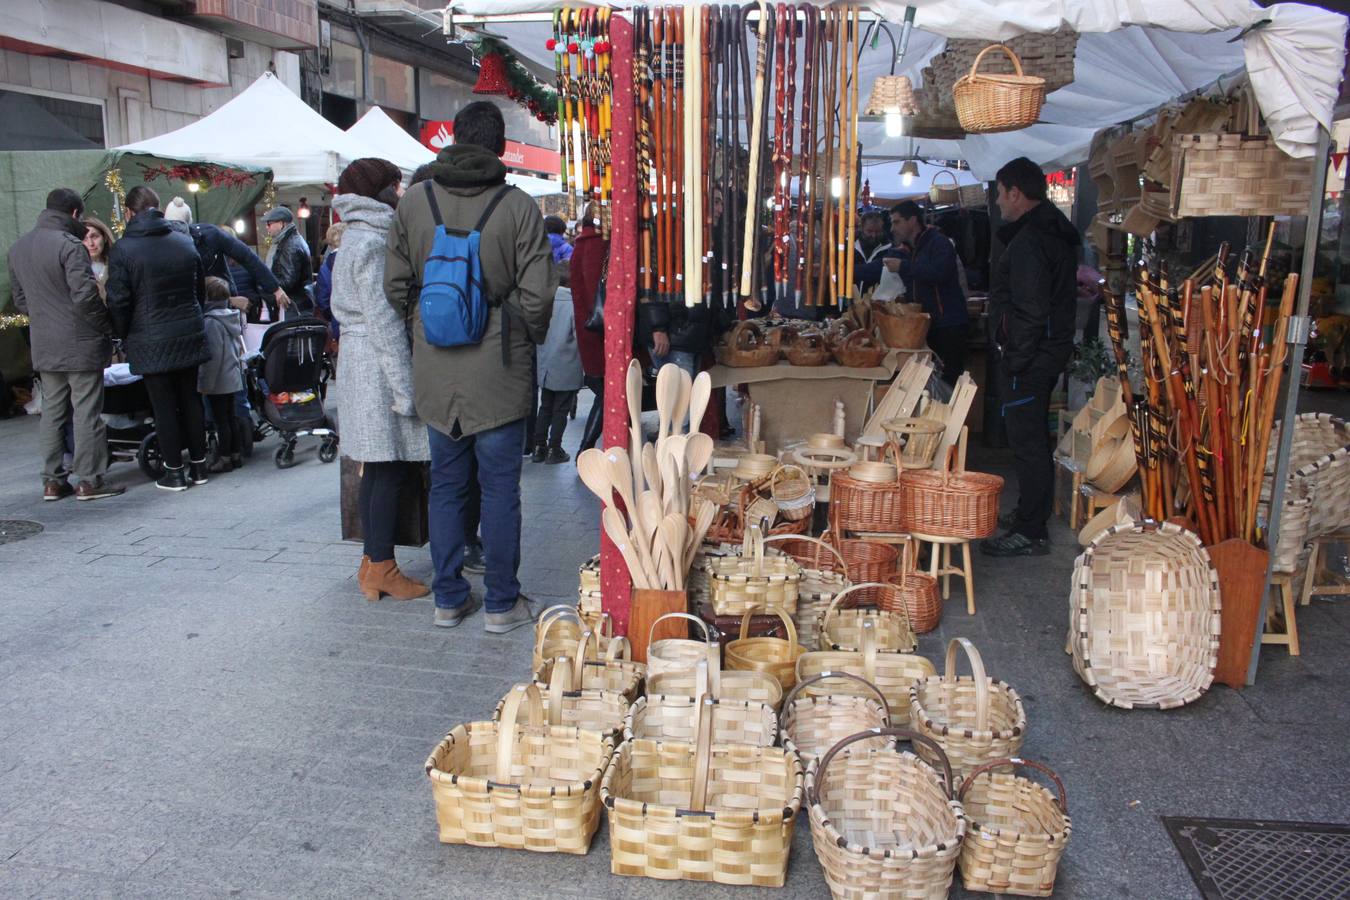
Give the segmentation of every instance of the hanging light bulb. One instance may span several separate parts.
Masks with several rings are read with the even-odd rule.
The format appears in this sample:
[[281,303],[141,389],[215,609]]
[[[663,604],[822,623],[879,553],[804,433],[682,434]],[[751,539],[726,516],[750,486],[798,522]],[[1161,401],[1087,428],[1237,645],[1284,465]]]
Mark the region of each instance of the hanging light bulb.
[[898,108],[889,108],[884,115],[885,133],[887,137],[899,137],[904,135],[904,117]]
[[187,182],[187,188],[190,193],[198,193],[200,189],[200,185],[196,180]]
[[302,219],[307,219],[311,216],[311,211],[306,199],[303,196],[299,201],[297,212],[297,216]]
[[903,186],[909,187],[918,176],[919,172],[918,166],[916,160],[907,160],[901,165],[900,172]]
[[831,195],[837,198],[842,196],[843,192],[843,180],[838,176],[836,176],[831,179]]
[[242,218],[238,218],[233,222],[233,227],[237,234],[238,235],[244,234],[247,229],[247,222]]

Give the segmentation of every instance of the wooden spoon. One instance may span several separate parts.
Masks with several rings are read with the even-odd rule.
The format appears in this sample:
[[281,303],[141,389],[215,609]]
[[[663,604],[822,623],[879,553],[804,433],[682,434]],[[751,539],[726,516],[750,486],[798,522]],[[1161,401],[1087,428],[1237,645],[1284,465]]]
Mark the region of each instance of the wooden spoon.
[[632,545],[631,536],[624,526],[622,516],[615,507],[609,506],[602,511],[602,524],[606,533],[614,544],[618,547],[628,569],[634,587],[643,588],[650,587],[652,581],[640,558],[636,554]]
[[695,432],[687,436],[685,452],[686,466],[686,473],[704,473],[714,451],[714,442],[711,436],[700,432]]
[[682,590],[684,583],[684,574],[687,570],[687,566],[683,564],[685,543],[687,539],[688,524],[683,515],[669,514],[661,521],[659,542],[664,544],[673,576],[673,584],[667,589]]
[[632,483],[641,489],[643,474],[640,459],[643,445],[641,427],[641,410],[643,381],[641,367],[636,359],[631,359],[626,375],[626,398],[629,412],[630,432],[630,461],[632,468]]
[[660,468],[662,479],[663,509],[665,513],[675,513],[679,511],[678,500],[678,494],[681,488],[678,466],[673,455],[668,452],[660,454]]
[[680,368],[673,364],[665,364],[658,372],[656,383],[656,398],[659,420],[657,446],[659,451],[670,431],[672,412],[678,401]]
[[692,566],[695,555],[713,521],[717,511],[717,505],[703,498],[697,498],[697,507],[694,517],[694,524],[688,536],[685,552],[685,568],[686,572]]
[[648,547],[653,547],[655,543],[655,537],[664,516],[661,497],[656,491],[649,489],[643,491],[638,498],[638,502],[641,520],[641,536]]
[[673,410],[671,427],[673,434],[683,434],[687,433],[684,425],[691,398],[691,377],[686,370],[680,369],[678,375],[678,392]]
[[[689,407],[689,432],[691,436],[699,432],[711,394],[711,379],[709,373],[701,371],[692,383],[691,396]],[[702,467],[691,467],[691,471],[699,471]]]
[[660,494],[663,488],[655,447],[651,444],[644,444],[642,448],[641,464],[646,480],[648,488]]
[[603,451],[597,448],[590,448],[577,456],[577,467],[579,476],[588,489],[598,497],[604,506],[613,506],[613,490],[609,475],[609,464]]

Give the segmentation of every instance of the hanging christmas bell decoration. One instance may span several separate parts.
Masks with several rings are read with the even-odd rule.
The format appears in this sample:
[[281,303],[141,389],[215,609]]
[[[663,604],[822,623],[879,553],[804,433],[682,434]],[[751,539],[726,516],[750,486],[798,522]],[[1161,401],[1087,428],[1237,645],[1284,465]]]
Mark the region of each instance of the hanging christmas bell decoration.
[[480,63],[478,80],[473,89],[474,94],[506,94],[512,88],[508,77],[506,61],[503,55],[498,52],[491,52],[484,55]]

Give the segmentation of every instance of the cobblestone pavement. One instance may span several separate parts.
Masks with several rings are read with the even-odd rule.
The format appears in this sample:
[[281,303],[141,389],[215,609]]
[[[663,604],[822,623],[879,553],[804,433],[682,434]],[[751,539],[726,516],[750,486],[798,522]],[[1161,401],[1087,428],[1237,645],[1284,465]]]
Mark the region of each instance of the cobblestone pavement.
[[[117,465],[111,478],[130,487],[122,498],[90,503],[40,502],[34,418],[0,422],[0,519],[38,520],[46,530],[22,542],[0,545],[0,897],[743,897],[771,892],[611,877],[605,827],[586,857],[561,857],[440,845],[422,762],[437,740],[459,721],[487,718],[501,694],[528,673],[530,632],[487,637],[478,618],[450,633],[432,627],[429,601],[366,603],[354,587],[360,548],[338,541],[337,465],[320,465],[306,441],[298,467],[282,472],[270,465],[270,441],[248,467],[178,496],[154,490],[130,464]],[[1157,818],[1162,813],[1334,821],[1347,810],[1346,606],[1320,601],[1301,612],[1303,657],[1267,650],[1258,686],[1239,692],[1217,687],[1192,707],[1168,713],[1109,711],[1084,691],[1063,653],[1064,609],[1075,546],[1061,527],[1054,555],[1041,560],[997,563],[976,559],[979,614],[972,619],[954,599],[938,632],[923,637],[920,650],[937,660],[948,637],[965,634],[981,648],[991,673],[1020,688],[1031,720],[1024,754],[1054,765],[1067,783],[1075,831],[1059,880],[1059,897],[1192,897],[1192,886]],[[576,565],[597,546],[597,514],[571,467],[525,464],[525,591],[563,602],[575,598]],[[787,888],[774,896],[827,897],[804,818],[798,828]],[[431,574],[426,550],[398,551],[413,576]]]

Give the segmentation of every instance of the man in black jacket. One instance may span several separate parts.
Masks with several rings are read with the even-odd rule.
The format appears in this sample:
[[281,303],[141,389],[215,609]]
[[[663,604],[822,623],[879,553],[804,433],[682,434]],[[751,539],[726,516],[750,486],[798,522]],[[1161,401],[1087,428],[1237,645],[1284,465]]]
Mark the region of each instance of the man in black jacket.
[[1048,554],[1048,524],[1053,502],[1054,469],[1048,427],[1049,397],[1072,354],[1075,315],[1078,232],[1062,213],[1046,200],[1046,179],[1038,166],[1027,158],[1016,158],[996,173],[998,206],[1005,223],[998,234],[1005,248],[994,267],[990,296],[990,318],[999,355],[997,375],[1008,442],[1013,451],[1020,495],[1009,532],[982,543],[986,555],[1006,557]]
[[298,231],[291,211],[284,207],[277,207],[265,213],[263,221],[273,241],[266,260],[287,300],[268,304],[272,321],[279,321],[279,310],[284,310],[293,302],[299,311],[308,312],[312,305],[306,292],[313,275],[312,258],[307,244]]
[[[193,240],[201,259],[206,277],[217,276],[230,284],[232,296],[250,296],[253,292],[274,297],[276,306],[283,307],[289,302],[286,292],[281,288],[272,272],[250,247],[237,238],[233,232],[210,223],[194,223],[191,208],[185,203],[170,206],[164,213],[171,227],[189,235]],[[251,279],[252,285],[240,285],[231,270],[230,262],[236,263]],[[254,288],[252,292],[246,293],[246,287]]]

